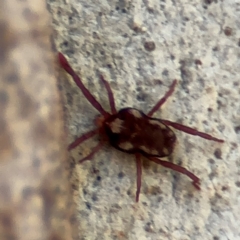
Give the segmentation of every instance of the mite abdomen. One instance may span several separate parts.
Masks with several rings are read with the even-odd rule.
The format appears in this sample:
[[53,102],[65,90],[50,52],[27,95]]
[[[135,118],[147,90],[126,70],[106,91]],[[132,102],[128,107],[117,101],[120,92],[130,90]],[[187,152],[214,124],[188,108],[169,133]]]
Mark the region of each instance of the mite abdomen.
[[110,144],[121,151],[131,153],[141,153],[146,156],[150,156],[161,157],[167,156],[172,153],[173,146],[176,140],[176,136],[172,130],[164,124],[162,123],[160,119],[151,118],[146,115],[140,111],[136,109],[132,108],[125,108],[120,110],[117,114],[112,115],[105,123],[106,134],[108,135]]

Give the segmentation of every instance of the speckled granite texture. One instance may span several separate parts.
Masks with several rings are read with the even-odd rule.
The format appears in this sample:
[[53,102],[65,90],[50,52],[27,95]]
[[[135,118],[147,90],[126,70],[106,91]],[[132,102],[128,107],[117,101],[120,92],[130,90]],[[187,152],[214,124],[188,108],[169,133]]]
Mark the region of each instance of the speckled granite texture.
[[[75,200],[78,204],[79,230],[79,239],[94,240],[122,239],[139,240],[151,239],[156,240],[240,240],[240,178],[239,174],[240,154],[240,84],[239,78],[240,60],[240,4],[235,1],[169,1],[147,0],[134,1],[58,0],[48,0],[48,8],[52,15],[55,32],[54,39],[57,48],[66,55],[76,71],[81,75],[85,84],[106,109],[110,110],[106,92],[99,82],[98,73],[102,72],[112,87],[118,109],[125,107],[135,107],[147,112],[165,92],[174,79],[179,79],[175,93],[155,116],[179,122],[226,140],[224,144],[209,141],[177,131],[178,143],[173,154],[168,160],[186,167],[200,177],[202,190],[196,191],[187,177],[168,170],[144,159],[142,187],[139,203],[135,203],[136,179],[136,170],[134,157],[107,146],[91,160],[80,165],[74,163],[87,154],[98,141],[97,136],[70,152],[73,170],[72,179]],[[65,98],[66,124],[69,130],[68,143],[94,127],[93,120],[98,113],[87,101],[71,79],[63,70],[61,76],[62,91]]]

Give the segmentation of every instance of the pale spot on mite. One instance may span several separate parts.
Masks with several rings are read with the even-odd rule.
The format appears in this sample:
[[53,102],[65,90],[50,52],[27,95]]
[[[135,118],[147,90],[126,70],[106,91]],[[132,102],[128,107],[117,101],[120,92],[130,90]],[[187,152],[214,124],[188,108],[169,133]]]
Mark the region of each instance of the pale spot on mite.
[[146,146],[142,145],[139,147],[139,148],[146,153],[147,153],[151,152],[149,150]]
[[166,156],[167,154],[168,156],[169,152],[167,148],[163,148],[163,152]]
[[129,142],[123,142],[119,144],[119,146],[120,148],[125,150],[129,150],[133,149],[134,146]]
[[156,120],[149,120],[149,122],[150,124],[159,126],[160,128],[164,130],[165,129],[167,128],[165,125]]
[[154,149],[149,152],[153,155],[158,155],[160,153],[156,150]]
[[122,120],[118,118],[117,117],[114,121],[109,123],[109,125],[111,129],[112,132],[115,133],[121,133],[122,128],[123,120]]
[[136,118],[142,118],[142,115],[138,110],[134,109],[130,109],[129,112],[130,113]]
[[136,137],[137,135],[137,133],[135,132],[132,134],[131,134],[130,138],[132,139]]
[[175,135],[174,134],[172,131],[168,131],[167,134],[170,138],[171,137]]

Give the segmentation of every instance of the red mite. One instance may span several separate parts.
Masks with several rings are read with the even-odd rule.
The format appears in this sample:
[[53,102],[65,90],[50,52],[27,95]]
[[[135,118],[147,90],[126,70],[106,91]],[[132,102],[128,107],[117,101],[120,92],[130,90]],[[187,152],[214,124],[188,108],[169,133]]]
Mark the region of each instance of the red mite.
[[192,173],[183,167],[160,159],[158,158],[169,156],[173,151],[176,140],[176,137],[174,133],[170,128],[171,127],[189,134],[198,136],[205,139],[222,143],[225,141],[181,124],[162,119],[152,118],[152,116],[165,102],[173,92],[177,82],[178,81],[174,80],[168,91],[163,98],[161,98],[151,110],[146,114],[135,108],[125,108],[117,111],[115,107],[114,97],[112,91],[108,82],[106,82],[101,74],[100,78],[107,91],[111,109],[111,113],[106,112],[99,102],[95,98],[85,87],[80,78],[71,67],[61,52],[58,56],[60,64],[65,71],[72,76],[73,79],[84,95],[88,100],[101,114],[101,116],[96,118],[96,122],[97,128],[84,134],[69,145],[69,151],[96,134],[100,134],[101,138],[100,142],[94,147],[89,155],[79,160],[79,163],[92,159],[93,155],[100,150],[103,145],[107,141],[115,148],[121,151],[135,155],[137,171],[137,181],[136,202],[139,202],[139,197],[141,185],[142,166],[141,159],[141,155],[150,160],[165,167],[184,174],[194,181],[192,183],[196,189],[200,190],[200,179]]

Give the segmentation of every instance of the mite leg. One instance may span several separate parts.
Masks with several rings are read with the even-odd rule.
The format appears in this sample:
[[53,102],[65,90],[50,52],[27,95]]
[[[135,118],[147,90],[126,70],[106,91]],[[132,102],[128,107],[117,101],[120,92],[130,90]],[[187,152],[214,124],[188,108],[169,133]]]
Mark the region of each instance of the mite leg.
[[62,53],[58,53],[58,56],[61,67],[69,74],[70,74],[73,79],[84,95],[87,99],[102,115],[106,117],[109,116],[109,113],[105,111],[101,105],[89,91],[83,84],[81,79],[75,72],[70,65],[67,60]]
[[94,129],[94,130],[88,132],[84,134],[80,137],[78,138],[73,142],[69,145],[68,150],[70,150],[81,144],[81,143],[90,138],[96,134],[98,133],[98,129]]
[[137,175],[137,185],[136,198],[136,202],[140,201],[139,200],[139,197],[141,188],[141,184],[142,168],[141,155],[139,154],[135,154],[136,159]]
[[149,112],[147,115],[150,117],[159,109],[172,94],[174,90],[177,83],[177,80],[174,80],[170,87],[168,91],[164,96],[164,97],[159,100],[156,104]]
[[102,147],[105,143],[104,141],[100,141],[92,150],[87,156],[79,160],[78,163],[82,163],[87,160],[91,160],[95,153],[97,153]]
[[194,181],[192,183],[196,189],[200,190],[200,179],[195,175],[183,167],[180,166],[170,162],[164,161],[160,159],[156,158],[150,158],[148,159],[167,168],[169,168],[173,170],[181,173],[187,176]]
[[112,114],[116,114],[117,112],[115,105],[114,96],[109,84],[104,78],[101,74],[100,77],[100,78],[104,85],[107,91],[108,95],[108,97],[111,109]]
[[162,120],[161,118],[161,122],[176,129],[192,135],[195,135],[205,139],[214,141],[222,143],[224,142],[224,140],[216,138],[208,134],[201,132],[200,132],[197,130],[183,125],[178,123],[172,122],[168,120]]

